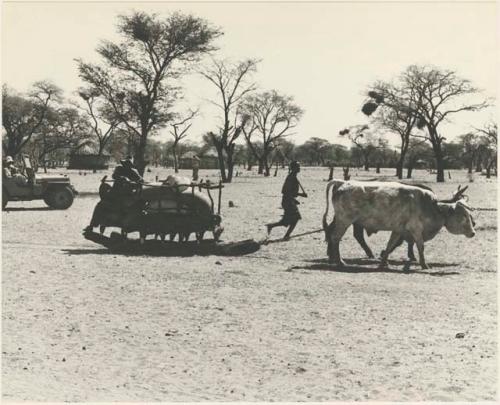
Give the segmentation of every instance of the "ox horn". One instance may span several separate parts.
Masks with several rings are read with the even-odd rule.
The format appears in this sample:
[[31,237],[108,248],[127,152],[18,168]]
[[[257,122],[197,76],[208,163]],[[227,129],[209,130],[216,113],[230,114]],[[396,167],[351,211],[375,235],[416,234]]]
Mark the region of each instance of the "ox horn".
[[457,190],[453,195],[451,200],[452,202],[456,202],[462,199],[464,199],[468,200],[468,197],[463,193],[467,190],[468,186],[464,186],[463,188],[459,185]]

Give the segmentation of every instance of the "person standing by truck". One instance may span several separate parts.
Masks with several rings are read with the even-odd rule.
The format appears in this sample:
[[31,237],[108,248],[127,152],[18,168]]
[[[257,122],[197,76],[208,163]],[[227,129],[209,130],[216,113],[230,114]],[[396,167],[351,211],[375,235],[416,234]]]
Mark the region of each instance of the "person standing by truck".
[[270,235],[271,230],[275,227],[282,226],[289,226],[284,236],[283,240],[289,240],[292,233],[301,217],[298,207],[300,203],[296,200],[296,196],[307,197],[307,194],[303,191],[300,193],[301,186],[297,176],[300,171],[300,164],[296,161],[290,162],[289,173],[282,187],[282,207],[284,210],[283,218],[279,221],[274,223],[270,223],[266,225],[268,235]]

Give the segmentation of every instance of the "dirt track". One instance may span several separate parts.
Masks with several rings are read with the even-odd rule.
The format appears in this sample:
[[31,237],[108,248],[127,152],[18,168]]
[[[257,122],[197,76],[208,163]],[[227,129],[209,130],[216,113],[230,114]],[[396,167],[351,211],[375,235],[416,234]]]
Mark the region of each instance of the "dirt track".
[[[324,401],[328,400],[447,401],[495,400],[497,382],[497,271],[497,211],[475,211],[478,234],[471,240],[441,231],[432,243],[426,244],[426,259],[433,269],[423,272],[415,263],[408,268],[403,247],[394,253],[388,270],[377,270],[378,261],[368,260],[349,233],[340,245],[349,266],[341,271],[327,264],[323,234],[317,233],[263,246],[258,252],[240,257],[156,257],[117,255],[82,238],[81,231],[87,224],[98,198],[95,194],[102,173],[84,176],[69,172],[74,185],[83,194],[68,211],[45,210],[43,202],[9,204],[10,210],[2,213],[2,278],[3,282],[2,385],[3,401]],[[285,174],[282,170],[276,178],[240,177],[223,191],[224,241],[264,237],[264,223],[279,218],[279,192]],[[301,204],[302,219],[295,234],[320,228],[327,169],[305,169],[300,178],[310,197]],[[471,206],[496,209],[496,180],[477,179],[469,188]],[[465,173],[452,172],[453,181],[440,186],[430,183],[440,198],[448,197],[460,182],[465,185]],[[381,232],[367,240],[375,252],[381,251],[389,235]],[[271,238],[281,238],[285,230],[276,228]],[[418,171],[419,181],[433,179]],[[233,200],[236,208],[228,208],[228,200]]]

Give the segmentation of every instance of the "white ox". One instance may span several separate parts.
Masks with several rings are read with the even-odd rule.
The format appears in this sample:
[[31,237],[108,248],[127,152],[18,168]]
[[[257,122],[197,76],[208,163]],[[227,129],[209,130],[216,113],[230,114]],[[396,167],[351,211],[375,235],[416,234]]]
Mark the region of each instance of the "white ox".
[[[417,246],[420,264],[424,270],[430,267],[425,263],[424,250],[424,241],[431,240],[444,225],[451,234],[462,234],[469,238],[475,236],[474,223],[470,210],[463,199],[453,203],[439,202],[433,192],[416,187],[395,182],[365,182],[333,180],[327,184],[326,193],[326,208],[323,218],[323,226],[328,244],[328,255],[331,262],[340,265],[344,265],[339,250],[339,242],[350,225],[354,224],[363,227],[370,233],[381,231],[392,231],[391,235],[386,248],[382,256],[382,265],[386,265],[388,256],[403,239],[414,241]],[[330,225],[327,224],[330,198],[329,197],[330,189],[332,189],[331,199],[334,210],[334,219]]]

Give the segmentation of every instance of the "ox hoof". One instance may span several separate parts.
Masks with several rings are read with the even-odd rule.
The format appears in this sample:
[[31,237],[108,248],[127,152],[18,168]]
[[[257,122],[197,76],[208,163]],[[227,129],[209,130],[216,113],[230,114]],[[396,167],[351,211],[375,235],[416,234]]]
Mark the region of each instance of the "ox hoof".
[[387,261],[384,261],[380,262],[380,263],[378,267],[380,269],[384,269],[388,268],[388,263]]
[[421,268],[425,270],[431,269],[431,267],[425,263],[423,264],[421,264]]
[[409,261],[414,262],[417,260],[415,256],[410,256],[408,257]]
[[346,264],[342,259],[338,260],[330,258],[329,261],[330,264],[339,267],[345,267],[346,265]]

